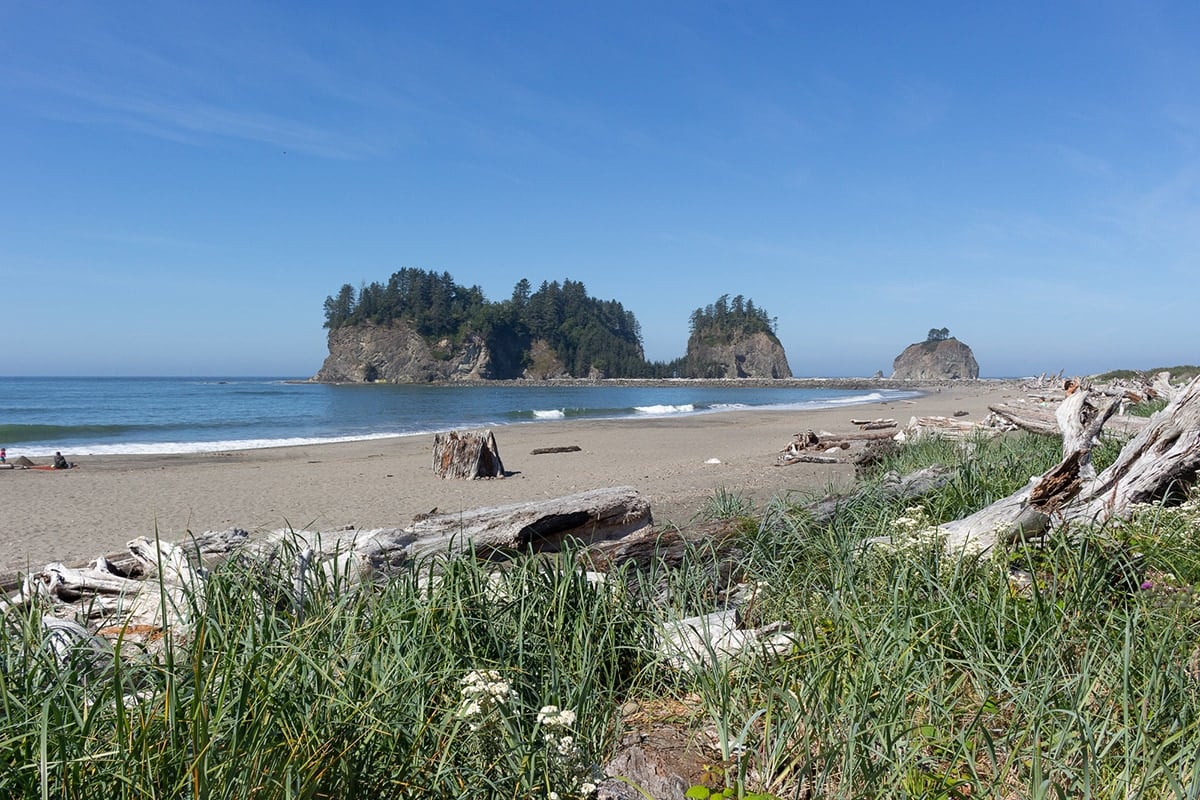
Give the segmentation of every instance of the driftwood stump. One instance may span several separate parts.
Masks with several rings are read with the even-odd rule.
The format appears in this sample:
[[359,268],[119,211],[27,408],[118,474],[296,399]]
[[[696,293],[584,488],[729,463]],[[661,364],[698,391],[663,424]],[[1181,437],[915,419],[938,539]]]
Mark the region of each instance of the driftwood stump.
[[469,479],[504,477],[504,469],[493,433],[488,431],[463,432],[453,431],[443,434],[435,434],[433,450],[433,467],[435,474],[444,479]]

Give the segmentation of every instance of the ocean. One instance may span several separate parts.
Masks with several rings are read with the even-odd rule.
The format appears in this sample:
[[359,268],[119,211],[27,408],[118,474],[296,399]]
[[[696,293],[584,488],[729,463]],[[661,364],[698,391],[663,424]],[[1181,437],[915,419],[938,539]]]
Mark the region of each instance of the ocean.
[[420,386],[394,385],[325,385],[281,378],[88,378],[0,377],[0,447],[7,447],[9,460],[22,455],[37,457],[60,451],[68,455],[193,453],[371,439],[457,429],[536,423],[548,420],[635,419],[716,413],[748,409],[798,410],[858,404],[911,397],[915,393],[901,390],[807,388],[784,386],[691,384],[488,384]]

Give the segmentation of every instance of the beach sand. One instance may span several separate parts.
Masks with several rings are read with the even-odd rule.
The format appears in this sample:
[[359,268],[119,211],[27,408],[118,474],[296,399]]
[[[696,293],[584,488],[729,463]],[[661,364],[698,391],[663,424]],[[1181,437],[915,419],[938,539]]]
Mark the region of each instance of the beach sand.
[[[105,553],[122,552],[127,541],[140,535],[178,541],[193,533],[237,527],[255,533],[286,528],[322,530],[403,526],[435,508],[441,513],[560,496],[599,487],[631,485],[649,499],[656,524],[687,524],[718,489],[743,494],[760,508],[776,495],[805,499],[853,484],[854,470],[850,464],[777,466],[777,456],[796,434],[806,430],[840,432],[855,430],[850,419],[894,418],[902,427],[913,416],[966,414],[967,421],[983,419],[988,406],[1023,394],[1014,382],[972,381],[919,388],[926,393],[917,399],[807,411],[752,411],[634,420],[547,422],[493,428],[508,476],[502,479],[464,481],[442,480],[432,474],[432,434],[357,442],[203,454],[144,456],[67,456],[80,465],[70,471],[0,470],[0,573],[7,574],[57,561],[78,565]],[[580,446],[579,452],[531,455],[533,448]]]

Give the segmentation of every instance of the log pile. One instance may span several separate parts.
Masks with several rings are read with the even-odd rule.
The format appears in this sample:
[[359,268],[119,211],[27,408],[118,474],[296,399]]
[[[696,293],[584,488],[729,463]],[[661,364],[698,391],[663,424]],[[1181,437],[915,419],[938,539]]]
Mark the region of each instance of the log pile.
[[1089,456],[1101,430],[1114,411],[1118,400],[1102,393],[1098,398],[1087,388],[1074,393],[1059,407],[1057,417],[1063,432],[1064,454],[1061,462],[1021,490],[965,518],[939,527],[951,552],[979,552],[1060,531],[1069,536],[1080,527],[1103,523],[1112,518],[1128,518],[1136,505],[1160,499],[1195,484],[1200,466],[1200,376],[1176,393],[1170,404],[1152,417],[1142,431],[1127,443],[1114,463],[1097,476]]
[[877,426],[870,428],[860,427],[859,431],[841,434],[830,433],[825,431],[817,432],[810,429],[794,435],[792,439],[780,452],[777,458],[777,465],[787,465],[801,463],[842,463],[846,459],[832,455],[850,450],[853,443],[860,443],[890,439],[894,436],[894,421],[879,420],[862,424]]
[[960,418],[940,416],[913,416],[906,427],[896,437],[901,443],[932,437],[955,440],[963,440],[978,436],[992,437],[1015,430],[1015,426],[996,415],[990,414],[982,420],[974,422]]

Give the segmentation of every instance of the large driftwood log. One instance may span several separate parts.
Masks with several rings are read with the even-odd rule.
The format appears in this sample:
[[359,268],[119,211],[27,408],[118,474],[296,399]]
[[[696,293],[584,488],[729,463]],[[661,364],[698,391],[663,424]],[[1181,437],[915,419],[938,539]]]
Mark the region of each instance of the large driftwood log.
[[163,628],[187,625],[193,603],[202,601],[202,574],[192,565],[200,556],[208,563],[239,555],[268,562],[284,558],[295,574],[295,594],[302,595],[307,575],[318,570],[345,586],[370,580],[377,570],[398,567],[428,556],[454,556],[472,552],[479,558],[493,559],[521,551],[553,552],[562,548],[568,539],[586,543],[618,538],[653,525],[648,501],[631,487],[610,487],[557,498],[425,517],[406,528],[321,532],[281,530],[251,541],[241,529],[204,533],[178,546],[141,539],[130,542],[123,569],[110,557],[102,557],[88,567],[74,568],[55,563],[25,577],[23,586],[6,600],[0,597],[0,609],[42,599],[56,605],[72,604],[81,615],[96,620],[116,635],[127,635],[134,628],[156,636]]
[[245,545],[244,552],[261,557],[277,557],[286,549],[299,553],[311,548],[314,564],[340,558],[347,569],[389,569],[432,555],[460,555],[472,549],[478,557],[492,559],[521,551],[556,552],[570,539],[586,543],[622,537],[652,524],[649,502],[631,487],[609,487],[562,497],[427,516],[404,528],[320,532],[281,530]]
[[504,477],[504,469],[494,435],[490,430],[463,432],[456,431],[435,434],[433,449],[433,467],[435,474],[444,479],[470,479]]
[[898,436],[900,441],[914,441],[929,437],[934,437],[952,440],[962,440],[977,436],[997,436],[1012,429],[1006,421],[990,416],[978,422],[974,422],[943,416],[913,416],[905,428]]
[[202,574],[193,567],[184,548],[168,543],[139,538],[129,542],[129,554],[138,567],[133,571],[145,579],[139,580],[117,572],[110,561],[103,557],[86,568],[72,568],[60,563],[49,564],[40,571],[27,576],[19,593],[0,602],[5,607],[19,606],[37,600],[43,600],[54,606],[76,608],[80,618],[92,619],[109,634],[133,640],[145,640],[141,633],[156,637],[163,629],[171,628],[179,632],[185,631],[197,606],[203,603]]
[[1102,523],[1112,517],[1127,517],[1136,504],[1152,501],[1195,483],[1200,463],[1200,376],[1180,391],[1170,405],[1153,416],[1146,427],[1126,444],[1115,462],[1095,478],[1089,472],[1091,447],[1107,413],[1113,410],[1107,404],[1089,420],[1082,419],[1088,405],[1086,389],[1077,393],[1085,397],[1064,402],[1063,419],[1078,432],[1065,435],[1064,444],[1073,449],[1065,454],[1062,462],[1019,491],[970,516],[941,526],[947,548],[952,551],[984,551],[1023,539],[1041,536],[1050,530]]
[[[994,404],[989,406],[989,410],[1022,430],[1039,435],[1058,436],[1063,435],[1054,409],[1039,406],[1025,405]],[[1118,434],[1131,436],[1141,431],[1149,421],[1147,417],[1127,416],[1119,416],[1113,415],[1106,425],[1107,430]]]

